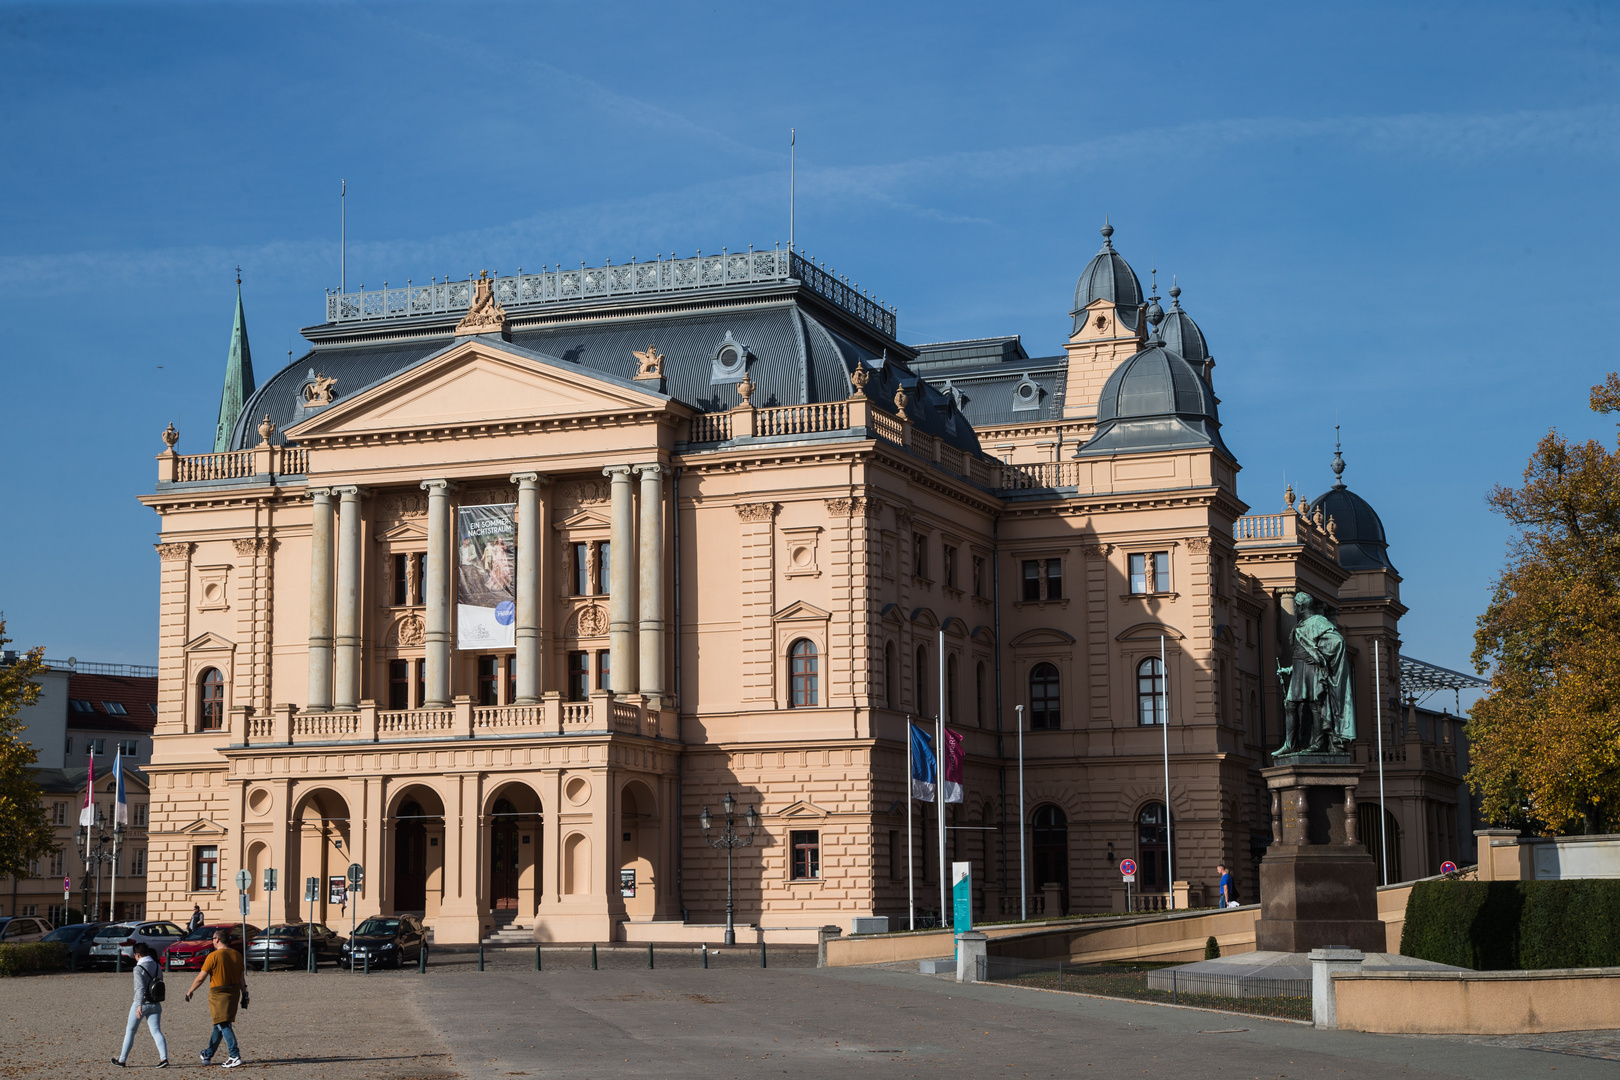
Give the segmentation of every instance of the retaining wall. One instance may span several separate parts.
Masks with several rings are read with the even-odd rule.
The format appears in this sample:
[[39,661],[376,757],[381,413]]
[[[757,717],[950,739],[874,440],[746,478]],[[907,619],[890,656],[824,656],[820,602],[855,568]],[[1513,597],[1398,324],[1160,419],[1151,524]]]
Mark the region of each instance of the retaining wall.
[[1620,967],[1521,971],[1461,972],[1366,972],[1333,975],[1338,1028],[1380,1033],[1427,1034],[1520,1034],[1620,1028]]

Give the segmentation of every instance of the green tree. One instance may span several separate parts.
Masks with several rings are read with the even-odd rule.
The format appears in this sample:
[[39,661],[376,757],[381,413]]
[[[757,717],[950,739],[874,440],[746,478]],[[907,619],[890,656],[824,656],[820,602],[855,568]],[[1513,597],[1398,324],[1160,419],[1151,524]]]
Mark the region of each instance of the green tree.
[[[34,648],[11,664],[0,666],[0,875],[27,875],[29,862],[47,856],[56,846],[33,768],[39,752],[22,739],[21,711],[36,702],[41,690],[34,678],[44,669],[43,648]],[[9,643],[4,621],[0,619],[0,648]]]
[[[1573,829],[1597,832],[1620,826],[1620,444],[1611,452],[1596,440],[1574,443],[1552,430],[1537,444],[1519,488],[1495,487],[1488,503],[1518,530],[1486,611],[1478,619],[1473,663],[1492,678],[1487,695],[1474,706],[1468,726],[1472,761],[1468,782],[1482,797],[1483,811],[1490,820],[1550,833]],[[1604,384],[1591,389],[1590,406],[1599,413],[1620,413],[1620,375],[1610,374]]]

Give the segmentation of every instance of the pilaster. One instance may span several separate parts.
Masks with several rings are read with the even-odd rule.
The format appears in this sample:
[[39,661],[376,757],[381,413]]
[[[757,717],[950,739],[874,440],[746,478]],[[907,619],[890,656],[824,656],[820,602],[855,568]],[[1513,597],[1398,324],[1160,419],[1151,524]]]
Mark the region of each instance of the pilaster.
[[772,640],[772,618],[774,611],[774,520],[780,507],[773,502],[736,505],[740,521],[740,554],[741,578],[738,584],[741,597],[741,699],[745,702],[774,702],[774,644]]

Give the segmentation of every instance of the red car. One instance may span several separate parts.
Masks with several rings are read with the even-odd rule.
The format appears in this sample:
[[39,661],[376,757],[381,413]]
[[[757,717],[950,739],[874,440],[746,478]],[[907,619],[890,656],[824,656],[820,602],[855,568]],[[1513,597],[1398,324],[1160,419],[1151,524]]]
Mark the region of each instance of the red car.
[[[212,939],[215,932],[222,929],[228,932],[228,945],[233,949],[241,952],[243,926],[239,923],[227,924],[208,924],[188,933],[185,937],[168,948],[167,965],[170,970],[200,970],[208,953],[213,950]],[[261,934],[261,929],[249,923],[246,928],[249,939]]]

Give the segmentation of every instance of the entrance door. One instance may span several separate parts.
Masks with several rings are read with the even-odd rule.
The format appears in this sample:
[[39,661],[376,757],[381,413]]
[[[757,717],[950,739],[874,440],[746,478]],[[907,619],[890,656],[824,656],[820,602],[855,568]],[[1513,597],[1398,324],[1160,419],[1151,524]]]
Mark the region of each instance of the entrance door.
[[424,912],[426,892],[426,830],[420,805],[414,802],[407,802],[401,806],[395,828],[395,859],[394,907],[396,912]]
[[508,800],[502,799],[495,803],[495,816],[491,829],[490,865],[491,869],[490,906],[493,911],[516,910],[518,906],[519,874],[519,834],[515,808]]
[[1169,830],[1164,804],[1152,803],[1143,808],[1138,819],[1138,891],[1143,894],[1167,894],[1172,890],[1169,875]]
[[1060,808],[1047,804],[1037,809],[1032,819],[1033,888],[1038,891],[1050,882],[1061,885],[1060,900],[1063,911],[1044,913],[1049,917],[1063,914],[1068,908],[1067,838],[1066,816]]

